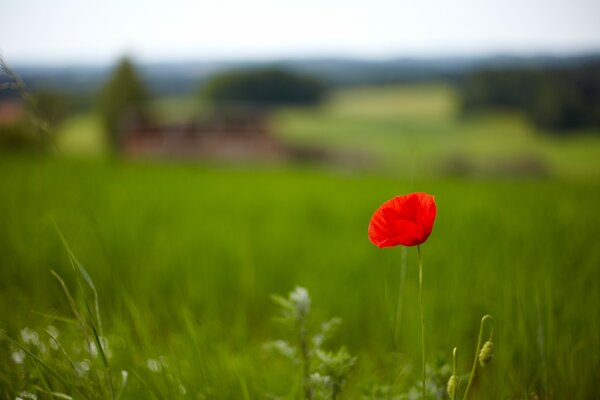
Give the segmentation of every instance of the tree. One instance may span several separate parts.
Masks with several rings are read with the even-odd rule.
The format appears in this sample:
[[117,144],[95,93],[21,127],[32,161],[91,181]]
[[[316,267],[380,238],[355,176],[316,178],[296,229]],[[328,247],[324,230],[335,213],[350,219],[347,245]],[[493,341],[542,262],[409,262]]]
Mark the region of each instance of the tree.
[[121,140],[122,126],[126,119],[133,120],[144,120],[147,116],[147,111],[145,106],[149,96],[148,92],[130,60],[124,57],[114,70],[101,92],[99,102],[99,107],[105,130],[108,136],[111,146],[115,152],[119,151],[120,144]]
[[295,74],[279,69],[270,68],[263,69],[227,72],[217,75],[207,82],[203,88],[202,92],[205,97],[218,107],[239,106],[244,106],[256,109],[268,109],[283,105],[305,105],[316,104],[323,98],[325,91],[324,85],[319,81],[310,77]]
[[600,123],[600,63],[596,62],[585,65],[572,67],[557,67],[542,69],[517,69],[478,71],[467,76],[462,87],[462,100],[463,112],[467,114],[487,109],[500,108],[514,108],[522,111],[527,118],[539,128],[549,132],[565,133],[575,129],[590,128],[598,130]]
[[67,116],[70,110],[71,103],[68,95],[58,90],[51,88],[42,88],[32,93],[31,99],[39,115],[39,118],[46,122],[53,131],[59,125],[60,125]]

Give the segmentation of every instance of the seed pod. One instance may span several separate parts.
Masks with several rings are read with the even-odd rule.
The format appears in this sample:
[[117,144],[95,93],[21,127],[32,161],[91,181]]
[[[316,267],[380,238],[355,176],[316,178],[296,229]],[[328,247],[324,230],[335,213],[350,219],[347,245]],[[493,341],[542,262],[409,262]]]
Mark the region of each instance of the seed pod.
[[458,383],[458,379],[457,379],[456,375],[451,375],[451,376],[448,381],[447,386],[447,392],[449,396],[450,399],[454,399],[454,397]]
[[479,362],[482,367],[484,367],[490,362],[493,357],[494,353],[494,345],[492,341],[488,340],[489,341],[486,341],[481,350],[479,354]]

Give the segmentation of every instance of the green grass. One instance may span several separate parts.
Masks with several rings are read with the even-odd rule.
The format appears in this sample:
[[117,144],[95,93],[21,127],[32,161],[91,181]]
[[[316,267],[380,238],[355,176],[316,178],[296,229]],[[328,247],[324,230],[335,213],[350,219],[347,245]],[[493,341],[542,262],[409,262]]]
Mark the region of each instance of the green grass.
[[101,126],[100,120],[98,116],[92,113],[88,113],[75,116],[70,118],[60,126],[59,133],[55,145],[55,150],[60,154],[74,156],[98,157],[106,155],[108,148]]
[[[39,330],[51,322],[59,329],[68,348],[81,341],[77,327],[39,314],[72,316],[62,290],[48,271],[55,268],[74,293],[80,293],[66,253],[51,222],[51,216],[62,229],[73,250],[91,274],[99,293],[105,332],[113,346],[112,366],[117,383],[122,369],[130,373],[127,398],[174,398],[182,384],[188,395],[220,399],[265,397],[265,393],[287,394],[300,377],[300,371],[274,355],[265,354],[261,344],[280,335],[272,320],[276,310],[270,299],[270,293],[285,294],[296,285],[307,286],[313,297],[313,315],[316,321],[337,315],[345,320],[334,343],[344,345],[359,358],[348,385],[347,398],[358,398],[365,384],[394,382],[405,389],[418,381],[420,355],[415,248],[410,250],[398,347],[394,347],[392,336],[400,268],[401,249],[378,250],[367,241],[366,227],[371,214],[381,202],[398,193],[421,190],[436,194],[440,214],[430,240],[423,247],[425,275],[425,304],[430,360],[438,353],[449,363],[452,347],[459,346],[461,370],[467,371],[475,344],[479,319],[485,312],[495,316],[497,355],[476,386],[481,398],[523,398],[533,392],[553,398],[592,398],[597,395],[600,342],[597,317],[600,313],[598,266],[600,262],[600,216],[593,211],[600,200],[600,190],[596,182],[425,180],[414,183],[365,175],[340,175],[312,169],[243,169],[190,165],[149,165],[3,157],[0,163],[0,208],[3,212],[0,233],[0,324],[13,339],[26,326]],[[26,376],[10,359],[11,347],[5,342],[0,353],[3,395],[15,396]],[[163,357],[169,366],[160,373],[151,372],[146,361]],[[81,353],[76,361],[86,358],[100,365],[100,360]],[[60,392],[60,381],[50,378],[51,385]]]

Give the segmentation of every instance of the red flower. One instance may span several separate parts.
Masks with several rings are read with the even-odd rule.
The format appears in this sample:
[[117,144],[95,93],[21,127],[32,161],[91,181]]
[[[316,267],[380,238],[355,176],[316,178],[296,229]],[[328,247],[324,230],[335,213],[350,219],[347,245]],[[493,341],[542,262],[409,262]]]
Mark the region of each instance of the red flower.
[[379,207],[370,220],[368,232],[370,241],[380,248],[389,247],[400,245],[409,246],[414,246],[425,242],[431,233],[436,215],[436,208],[434,197],[426,193],[413,193],[408,195],[398,196],[387,201]]

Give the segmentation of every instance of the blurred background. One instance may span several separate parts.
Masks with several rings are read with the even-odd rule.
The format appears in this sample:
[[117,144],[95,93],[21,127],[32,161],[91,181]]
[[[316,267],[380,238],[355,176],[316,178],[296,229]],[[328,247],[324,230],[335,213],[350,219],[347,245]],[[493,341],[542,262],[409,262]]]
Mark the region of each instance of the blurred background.
[[[444,380],[453,346],[461,348],[461,366],[467,371],[481,316],[490,312],[496,320],[497,359],[474,389],[478,398],[598,398],[600,287],[600,215],[595,211],[600,201],[600,9],[598,1],[519,1],[403,2],[228,0],[219,2],[141,1],[4,0],[0,20],[0,331],[19,339],[25,327],[41,331],[51,323],[64,333],[64,341],[76,343],[77,331],[59,316],[71,313],[60,287],[48,271],[56,270],[79,297],[84,297],[53,221],[58,225],[74,253],[91,274],[99,293],[107,340],[113,344],[113,371],[126,370],[134,374],[124,393],[132,398],[298,398],[300,370],[287,360],[264,351],[262,345],[282,333],[272,321],[276,309],[269,297],[304,285],[312,295],[314,323],[338,315],[344,321],[331,347],[343,345],[358,358],[346,388],[346,398],[410,398],[420,367],[415,250],[407,249],[407,268],[402,268],[402,249],[377,250],[367,239],[368,219],[381,203],[395,195],[422,190],[437,196],[439,218],[424,252],[426,313],[431,367]],[[13,343],[0,342],[0,396],[13,399],[23,390],[45,396],[31,365],[15,362]],[[91,355],[77,354],[75,362],[101,363]],[[80,373],[81,388],[93,375]],[[50,364],[62,358],[44,353]]]

